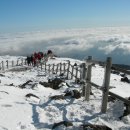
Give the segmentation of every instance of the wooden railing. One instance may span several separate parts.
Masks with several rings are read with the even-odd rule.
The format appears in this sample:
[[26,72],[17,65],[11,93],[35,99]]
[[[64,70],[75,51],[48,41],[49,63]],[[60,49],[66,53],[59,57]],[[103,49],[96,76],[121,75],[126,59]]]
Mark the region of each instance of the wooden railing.
[[71,79],[75,78],[76,79],[81,78],[80,75],[80,69],[81,69],[79,65],[71,65],[69,60],[68,63],[59,63],[55,65],[56,64],[48,64],[44,63],[46,64],[41,64],[41,69],[43,69],[44,67],[45,71],[49,72],[47,73],[56,74],[62,74],[62,72],[65,76],[66,74],[67,79]]
[[[51,64],[47,64],[46,62],[43,64],[37,64],[37,67],[40,67],[42,71],[43,70],[44,70],[50,74],[62,74],[66,75],[67,79],[80,79],[80,81],[82,84],[82,94],[85,98],[86,101],[88,101],[90,100],[90,96],[91,88],[92,86],[96,88],[101,90],[103,93],[102,98],[102,102],[101,111],[102,113],[106,113],[107,109],[108,97],[108,95],[112,95],[111,96],[120,100],[124,102],[128,105],[130,106],[130,101],[122,97],[121,96],[109,91],[110,85],[111,68],[114,67],[116,71],[122,72],[126,74],[130,75],[130,71],[123,69],[114,65],[112,65],[112,59],[109,57],[107,58],[105,62],[93,60],[91,56],[89,56],[82,64],[78,65],[71,65],[69,61],[65,63]],[[97,64],[105,66],[104,67],[104,72],[103,87],[98,85],[91,81],[91,77],[92,67],[93,64]],[[8,68],[20,65],[25,65],[27,64],[25,59],[21,59],[21,60],[14,61],[10,61],[10,63],[8,60],[4,62],[3,60],[0,64],[0,70],[10,69]]]
[[[128,71],[119,67],[118,67],[114,65],[112,65],[112,60],[109,56],[106,61],[107,62],[104,62],[92,60],[92,58],[90,55],[86,61],[86,64],[88,64],[87,71],[86,75],[85,73],[86,71],[84,66],[83,70],[84,68],[83,73],[84,71],[83,78],[84,84],[85,84],[83,88],[83,95],[85,96],[85,100],[89,101],[90,96],[91,86],[96,87],[96,88],[101,90],[102,92],[103,90],[102,101],[101,112],[104,113],[106,113],[107,109],[108,97],[108,95],[112,95],[111,96],[120,100],[127,104],[130,108],[130,101],[125,98],[121,97],[121,96],[109,91],[110,85],[110,84],[111,68],[114,67],[114,69],[120,72],[122,72],[126,74],[130,75],[130,71]],[[103,87],[96,84],[91,81],[91,74],[92,64],[98,64],[103,65],[105,69],[104,70],[105,72],[103,82]]]
[[10,69],[12,67],[26,65],[27,64],[25,59],[19,59],[10,61],[9,60],[3,61],[0,62],[0,70],[4,71],[5,70]]

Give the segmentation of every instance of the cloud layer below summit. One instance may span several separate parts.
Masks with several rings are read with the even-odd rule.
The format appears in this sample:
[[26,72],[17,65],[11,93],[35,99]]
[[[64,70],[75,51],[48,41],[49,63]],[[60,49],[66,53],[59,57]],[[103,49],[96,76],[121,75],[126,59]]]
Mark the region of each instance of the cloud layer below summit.
[[75,29],[57,30],[42,32],[41,31],[31,32],[13,33],[0,34],[0,55],[28,55],[34,52],[35,51],[41,51],[45,52],[49,49],[52,49],[56,55],[67,57],[82,59],[86,58],[88,55],[92,55],[95,59],[104,60],[105,60],[106,57],[110,56],[113,58],[113,62],[115,63],[126,64],[130,64],[130,59],[129,61],[130,53],[130,27],[108,27],[104,28],[97,28],[79,29]]

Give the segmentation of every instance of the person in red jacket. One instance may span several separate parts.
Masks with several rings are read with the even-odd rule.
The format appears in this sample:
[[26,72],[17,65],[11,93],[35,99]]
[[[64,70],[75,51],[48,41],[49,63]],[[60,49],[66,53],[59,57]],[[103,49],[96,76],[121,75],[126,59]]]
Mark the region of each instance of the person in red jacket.
[[36,65],[36,58],[37,57],[33,56],[33,62],[34,68]]

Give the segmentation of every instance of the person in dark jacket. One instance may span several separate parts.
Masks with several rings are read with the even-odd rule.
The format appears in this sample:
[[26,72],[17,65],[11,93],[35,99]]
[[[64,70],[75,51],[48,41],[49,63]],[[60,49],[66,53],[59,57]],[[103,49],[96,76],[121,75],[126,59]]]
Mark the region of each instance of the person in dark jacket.
[[27,58],[26,58],[28,66],[32,65],[31,64],[31,57],[27,56]]

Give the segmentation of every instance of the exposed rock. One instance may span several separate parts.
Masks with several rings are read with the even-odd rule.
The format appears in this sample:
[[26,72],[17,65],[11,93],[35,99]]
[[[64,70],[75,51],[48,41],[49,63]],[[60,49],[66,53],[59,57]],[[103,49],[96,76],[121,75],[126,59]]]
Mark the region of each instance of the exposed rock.
[[8,94],[10,94],[8,92],[4,91],[0,91],[1,92]]
[[34,83],[33,85],[32,83],[32,89],[34,89],[34,88],[37,84],[38,83]]
[[120,81],[130,83],[129,79],[126,77],[120,79],[122,80]]
[[64,76],[64,73],[62,73],[58,76]]
[[51,96],[50,99],[58,100],[63,99],[65,99],[64,95],[54,95],[56,96]]
[[127,75],[124,73],[119,75],[122,77],[125,77]]
[[0,75],[1,77],[5,77],[5,75],[1,74]]
[[106,126],[99,125],[85,124],[80,126],[83,127],[83,130],[112,130],[112,129]]
[[81,83],[79,78],[76,78],[75,81],[75,83],[80,84]]
[[44,87],[48,87],[52,88],[52,84],[47,82],[41,82],[40,80],[39,84],[43,85]]
[[[123,115],[119,117],[120,121],[124,116],[126,116],[130,114],[130,106],[125,103],[124,104],[125,107]],[[130,100],[130,97],[127,99]]]
[[115,97],[109,96],[108,97],[108,102],[113,102],[117,99]]
[[19,86],[19,88],[23,88],[21,89],[26,88],[25,86],[31,82],[33,81],[31,80],[29,80],[23,84]]
[[111,70],[112,75],[113,74],[115,74],[119,75],[121,73],[119,71]]
[[73,89],[75,90],[72,90],[66,91],[64,96],[71,96],[72,98],[76,98],[77,99],[81,97],[81,93],[77,90]]
[[49,79],[48,82],[49,83],[51,84],[53,89],[55,89],[55,90],[60,88],[60,86],[59,85],[63,82],[65,81],[59,78],[56,78],[52,80]]
[[54,123],[53,127],[51,128],[54,129],[59,126],[62,125],[67,126],[65,127],[73,126],[72,122],[66,121],[62,121],[58,123]]
[[73,66],[77,66],[77,62],[76,64],[75,62]]
[[39,97],[31,93],[28,94],[24,96],[27,98],[34,97],[39,99]]

